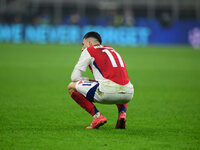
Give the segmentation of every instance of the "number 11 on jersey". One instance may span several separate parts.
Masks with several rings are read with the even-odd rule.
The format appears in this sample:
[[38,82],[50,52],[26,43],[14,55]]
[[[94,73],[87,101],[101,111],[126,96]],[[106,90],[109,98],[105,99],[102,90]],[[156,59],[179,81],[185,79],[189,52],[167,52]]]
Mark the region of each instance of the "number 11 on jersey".
[[[113,56],[111,52],[109,50],[105,49],[101,51],[104,52],[108,55],[108,56],[111,62],[113,67],[118,67],[116,63],[116,61]],[[116,51],[112,50],[111,51],[115,53],[120,63],[120,66],[123,67],[124,67],[124,65],[123,61],[121,57]]]

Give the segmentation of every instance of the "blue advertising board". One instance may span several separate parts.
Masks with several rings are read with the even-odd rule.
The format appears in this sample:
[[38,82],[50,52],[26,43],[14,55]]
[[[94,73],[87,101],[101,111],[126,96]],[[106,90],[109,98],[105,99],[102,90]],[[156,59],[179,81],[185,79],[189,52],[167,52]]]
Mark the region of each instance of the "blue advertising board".
[[43,44],[50,43],[58,43],[62,44],[75,43],[80,43],[85,33],[91,31],[96,31],[100,33],[102,37],[104,43],[108,44],[127,45],[131,46],[140,45],[147,45],[149,40],[150,33],[151,33],[149,28],[145,27],[117,27],[117,28],[109,26],[108,27],[96,26],[83,26],[85,27],[73,26],[62,25],[56,26],[46,25],[32,26],[30,25],[26,26],[19,24],[17,25],[0,25],[0,42],[7,42],[22,43],[20,42],[37,43]]
[[0,24],[0,43],[4,42],[23,43],[21,42],[45,44],[49,43],[70,44],[78,44],[82,42],[82,39],[85,33],[91,31],[95,31],[100,33],[103,40],[103,44],[112,44],[124,46],[144,46],[150,44],[189,44],[188,35],[190,31],[194,28],[200,28],[200,22],[196,21],[189,21],[185,22],[177,21],[179,22],[174,22],[172,26],[166,28],[161,26],[160,23],[154,20],[138,19],[136,26],[130,27],[120,26],[122,27],[104,26],[91,26],[89,25],[81,27],[76,25],[59,25],[55,26],[51,25],[38,25],[38,26],[18,24]]

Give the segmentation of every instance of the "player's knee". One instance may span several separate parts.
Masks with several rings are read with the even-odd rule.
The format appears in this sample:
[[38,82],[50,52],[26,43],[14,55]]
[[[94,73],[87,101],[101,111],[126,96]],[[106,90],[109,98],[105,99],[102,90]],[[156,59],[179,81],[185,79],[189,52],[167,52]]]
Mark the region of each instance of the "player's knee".
[[71,82],[68,86],[68,90],[70,94],[71,95],[75,89],[75,86],[76,82]]
[[67,89],[68,87],[68,92],[71,88],[72,83],[73,82],[69,83]]
[[68,91],[71,91],[73,88],[73,82],[72,82],[68,84]]

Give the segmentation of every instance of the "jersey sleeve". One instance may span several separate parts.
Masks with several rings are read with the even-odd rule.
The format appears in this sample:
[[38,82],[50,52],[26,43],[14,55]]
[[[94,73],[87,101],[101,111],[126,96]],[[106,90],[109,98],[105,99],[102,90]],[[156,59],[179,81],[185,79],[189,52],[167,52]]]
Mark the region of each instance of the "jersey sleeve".
[[75,69],[78,69],[82,71],[83,72],[85,72],[90,63],[92,58],[91,57],[88,51],[87,50],[86,48],[85,50],[82,51],[84,52],[82,52],[78,62],[75,67]]
[[74,69],[73,73],[72,71],[71,80],[74,81],[87,80],[88,80],[90,79],[86,77],[82,77],[82,74],[83,72],[77,69]]
[[86,78],[82,77],[82,72],[85,72],[90,63],[92,59],[92,58],[86,48],[85,50],[83,50],[79,59],[79,60],[74,69],[71,76],[72,81],[77,80],[85,79]]

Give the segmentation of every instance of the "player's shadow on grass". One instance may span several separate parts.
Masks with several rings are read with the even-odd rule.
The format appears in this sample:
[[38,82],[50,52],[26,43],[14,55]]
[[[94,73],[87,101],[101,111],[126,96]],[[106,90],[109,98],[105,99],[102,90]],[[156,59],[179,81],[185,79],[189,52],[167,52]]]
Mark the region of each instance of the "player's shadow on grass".
[[174,134],[186,132],[187,131],[179,129],[171,128],[157,128],[139,127],[133,127],[131,126],[126,129],[115,129],[113,125],[105,125],[101,127],[98,129],[86,129],[86,126],[88,125],[82,124],[76,124],[70,125],[72,124],[66,124],[58,125],[54,124],[54,125],[41,126],[23,127],[16,128],[13,130],[24,131],[56,131],[61,132],[72,131],[76,132],[77,131],[82,131],[102,133],[109,133],[117,135],[126,135],[143,136],[147,136],[158,135],[162,134],[162,135]]
[[105,130],[103,131],[108,130],[108,132],[113,132],[111,133],[117,135],[121,135],[125,134],[123,135],[137,136],[141,136],[148,137],[164,135],[176,135],[181,133],[183,134],[187,134],[191,132],[183,129],[177,128],[156,128],[140,127],[128,127],[128,128],[124,130],[122,129],[113,129],[113,130],[109,128],[102,129]]

